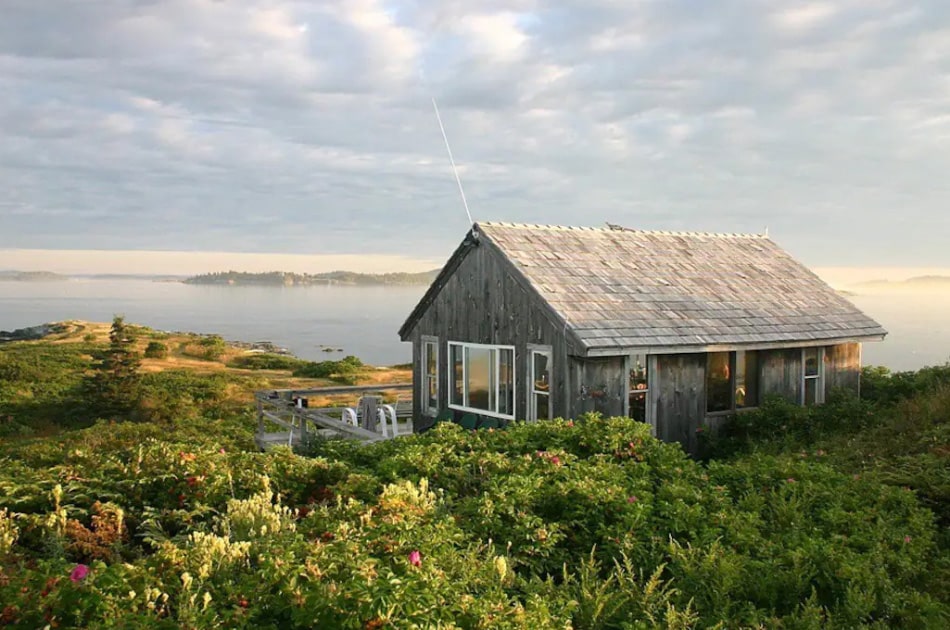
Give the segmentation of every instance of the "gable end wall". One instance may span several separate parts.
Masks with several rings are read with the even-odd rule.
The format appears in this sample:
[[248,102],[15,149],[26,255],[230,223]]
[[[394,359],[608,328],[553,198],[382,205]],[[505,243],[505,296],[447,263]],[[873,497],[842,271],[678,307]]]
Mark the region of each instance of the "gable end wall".
[[421,316],[410,333],[413,349],[414,409],[423,409],[421,340],[425,336],[439,337],[439,409],[448,408],[448,341],[515,346],[516,418],[523,419],[526,415],[528,344],[551,346],[553,363],[551,390],[554,395],[551,401],[555,417],[570,414],[569,388],[565,386],[568,378],[568,349],[563,328],[557,327],[536,293],[517,276],[510,264],[491,243],[483,240],[466,255]]

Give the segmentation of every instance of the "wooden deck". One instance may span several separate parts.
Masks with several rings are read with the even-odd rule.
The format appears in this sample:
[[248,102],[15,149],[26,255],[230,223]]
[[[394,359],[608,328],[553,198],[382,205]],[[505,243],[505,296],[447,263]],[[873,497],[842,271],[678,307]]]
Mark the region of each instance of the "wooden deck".
[[[372,443],[413,433],[411,399],[400,400],[401,393],[412,390],[412,383],[400,383],[365,386],[339,386],[326,388],[258,391],[255,395],[258,414],[258,428],[255,440],[261,450],[280,445],[297,446],[314,437],[339,437],[358,440],[363,443]],[[353,394],[353,406],[312,408],[303,405],[310,397]],[[396,400],[386,403],[395,394]]]

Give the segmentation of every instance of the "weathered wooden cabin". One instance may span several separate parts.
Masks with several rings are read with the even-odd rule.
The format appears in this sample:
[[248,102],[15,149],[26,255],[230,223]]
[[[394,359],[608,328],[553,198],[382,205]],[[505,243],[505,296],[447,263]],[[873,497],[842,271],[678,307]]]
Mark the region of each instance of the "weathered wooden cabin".
[[764,235],[656,232],[617,228],[585,228],[476,222],[399,331],[402,340],[413,342],[414,405],[417,415],[434,417],[444,409],[504,419],[570,418],[589,411],[634,417],[651,425],[657,437],[695,450],[698,427],[755,405],[775,393],[802,405],[820,404],[833,388],[859,389],[862,342],[883,340],[886,331]]

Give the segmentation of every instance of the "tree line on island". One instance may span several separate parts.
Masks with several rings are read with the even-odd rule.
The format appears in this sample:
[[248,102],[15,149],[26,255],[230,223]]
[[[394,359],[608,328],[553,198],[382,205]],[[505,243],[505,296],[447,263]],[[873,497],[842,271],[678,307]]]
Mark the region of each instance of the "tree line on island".
[[323,285],[384,286],[403,285],[428,285],[433,281],[439,270],[414,273],[397,272],[378,274],[361,273],[349,271],[336,271],[312,274],[304,273],[276,272],[253,273],[232,271],[208,273],[190,277],[183,281],[187,284],[206,285],[237,285],[298,286]]

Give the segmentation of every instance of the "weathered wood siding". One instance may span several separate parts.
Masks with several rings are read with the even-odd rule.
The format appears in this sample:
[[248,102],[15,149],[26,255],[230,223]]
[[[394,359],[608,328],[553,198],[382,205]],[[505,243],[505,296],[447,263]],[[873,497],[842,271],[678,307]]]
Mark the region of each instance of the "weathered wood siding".
[[672,442],[680,442],[688,452],[697,452],[697,429],[704,423],[705,413],[705,380],[706,354],[657,355],[652,387],[656,391],[652,398],[655,402],[654,415],[656,423],[656,437],[662,440]]
[[423,408],[421,338],[425,335],[437,337],[439,342],[439,409],[448,408],[450,383],[448,375],[448,341],[515,346],[515,379],[516,419],[526,418],[526,389],[528,344],[552,346],[551,403],[554,417],[569,417],[571,409],[571,388],[567,385],[569,366],[567,345],[562,327],[555,325],[549,312],[534,292],[529,290],[508,261],[489,243],[482,241],[467,254],[425,311],[412,331],[413,355],[414,409]]
[[778,395],[795,404],[799,403],[801,399],[802,361],[802,352],[800,348],[793,349],[767,350],[759,351],[759,381],[761,398],[771,395]]
[[859,342],[826,347],[824,364],[826,401],[831,392],[836,389],[843,389],[859,394],[861,367],[861,350]]
[[626,361],[624,356],[593,359],[572,358],[571,363],[571,376],[570,381],[572,401],[571,416],[575,417],[588,412],[598,412],[607,417],[624,415],[625,409],[625,399],[627,395],[627,380],[625,370]]

